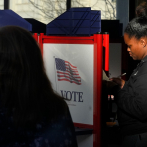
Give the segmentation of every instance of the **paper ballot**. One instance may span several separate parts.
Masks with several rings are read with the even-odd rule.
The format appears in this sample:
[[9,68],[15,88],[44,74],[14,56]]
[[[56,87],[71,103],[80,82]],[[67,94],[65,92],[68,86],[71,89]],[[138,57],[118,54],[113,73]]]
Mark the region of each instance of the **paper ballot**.
[[104,70],[103,71],[103,80],[110,81]]

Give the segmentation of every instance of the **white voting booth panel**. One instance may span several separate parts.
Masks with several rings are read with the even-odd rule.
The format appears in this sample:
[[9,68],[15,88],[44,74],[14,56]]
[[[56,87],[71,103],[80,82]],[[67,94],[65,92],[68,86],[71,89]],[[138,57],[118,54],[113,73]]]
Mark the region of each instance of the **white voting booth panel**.
[[[71,101],[66,101],[69,107],[70,111],[73,121],[74,122],[93,125],[93,45],[75,44],[58,44],[44,43],[43,46],[43,57],[46,70],[48,76],[52,84],[54,90],[59,94],[65,98]],[[56,67],[56,63],[55,59],[63,59],[61,60],[67,61],[72,65],[76,67],[79,74],[80,75],[75,75],[76,76],[75,77],[79,77],[79,81],[82,81],[79,83],[70,83],[73,82],[77,82],[73,80],[71,80],[70,82],[70,77],[71,75],[74,79],[74,75],[72,76],[72,73],[67,80],[69,79],[69,81],[64,80],[62,76],[63,81],[58,81],[58,71]],[[70,70],[69,68],[70,72],[71,72],[73,71]]]
[[101,146],[101,119],[100,114],[101,108],[101,96],[102,74],[102,46],[103,34],[95,34],[89,37],[79,37],[51,36],[47,36],[41,33],[39,37],[39,42],[41,49],[45,66],[46,72],[52,84],[53,89],[59,94],[65,98],[70,110],[71,115],[75,126],[77,127],[93,129],[93,134],[87,135],[78,136],[77,138],[79,147],[84,147],[88,145],[88,147],[92,147]]

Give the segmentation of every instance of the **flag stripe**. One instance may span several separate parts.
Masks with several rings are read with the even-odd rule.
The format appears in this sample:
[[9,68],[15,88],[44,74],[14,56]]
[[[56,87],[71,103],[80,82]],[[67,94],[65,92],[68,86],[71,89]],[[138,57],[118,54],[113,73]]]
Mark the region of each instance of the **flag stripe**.
[[82,81],[79,79],[74,78],[67,76],[62,75],[58,75],[59,79],[60,78],[64,77],[68,79],[73,80],[80,82]]
[[66,72],[62,71],[57,71],[58,74],[66,74],[74,76],[79,76],[79,74],[75,72],[67,71]]
[[76,68],[78,67],[72,65],[70,62],[66,61],[65,60],[65,64],[69,64],[71,67]]
[[73,70],[69,68],[66,68],[66,71],[74,72],[78,73],[78,71],[77,70]]
[[82,79],[80,77],[76,77],[76,78],[71,76],[59,75],[57,75],[59,78],[64,77],[72,79],[78,80]]
[[[57,71],[58,74],[64,74],[69,75],[71,73],[69,71],[65,72]],[[76,75],[74,76],[78,75],[77,76],[80,74],[75,74],[77,73],[71,75]]]
[[58,81],[67,81],[71,83],[74,83],[78,85],[80,85],[82,84],[74,81],[69,81],[71,80],[64,78],[66,79],[58,79]]

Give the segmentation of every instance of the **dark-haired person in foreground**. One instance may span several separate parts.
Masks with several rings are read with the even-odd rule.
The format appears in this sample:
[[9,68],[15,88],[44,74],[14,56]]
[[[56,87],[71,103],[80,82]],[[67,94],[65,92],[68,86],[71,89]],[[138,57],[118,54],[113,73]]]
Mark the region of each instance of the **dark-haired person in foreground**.
[[31,33],[19,27],[13,26],[8,26],[0,28],[0,147],[77,147],[77,143],[73,124],[68,107],[65,101],[59,95],[55,94],[53,90],[50,82],[45,72],[43,61],[40,49],[37,43],[33,37],[32,37]]
[[117,114],[119,125],[120,127],[123,140],[122,141],[122,146],[125,147],[147,147],[147,18],[145,17],[137,17],[130,21],[127,26],[124,33],[124,40],[127,45],[127,50],[132,58],[135,60],[141,60],[139,64],[135,70],[133,72],[130,77],[128,81],[125,82],[125,81],[119,78],[115,78],[109,79],[118,84],[120,88],[116,87],[113,89],[117,90],[117,92],[115,96],[118,108],[118,114]]

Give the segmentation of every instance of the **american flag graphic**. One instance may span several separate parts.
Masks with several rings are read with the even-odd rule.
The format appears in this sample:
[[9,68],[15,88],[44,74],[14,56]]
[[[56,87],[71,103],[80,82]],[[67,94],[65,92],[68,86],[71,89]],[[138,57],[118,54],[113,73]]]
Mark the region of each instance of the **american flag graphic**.
[[67,81],[71,83],[74,83],[78,85],[81,85],[81,78],[78,72],[77,67],[72,65],[70,62],[63,60],[59,58],[55,58],[56,67],[57,73],[58,81]]

